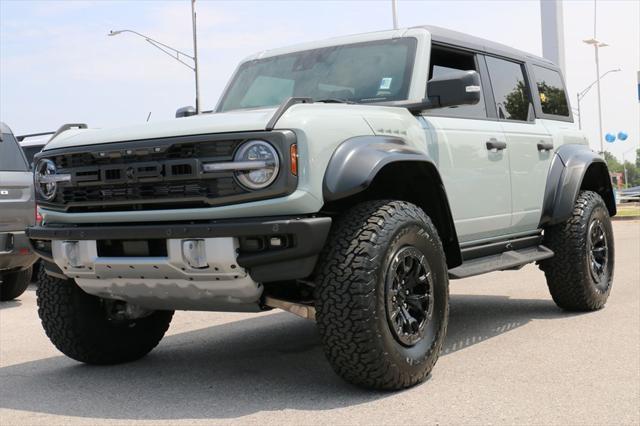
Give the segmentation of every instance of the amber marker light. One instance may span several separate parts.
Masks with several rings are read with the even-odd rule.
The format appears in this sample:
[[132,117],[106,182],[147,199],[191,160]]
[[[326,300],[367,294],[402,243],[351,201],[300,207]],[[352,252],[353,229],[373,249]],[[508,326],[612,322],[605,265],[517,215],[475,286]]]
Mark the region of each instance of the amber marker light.
[[290,159],[291,173],[296,176],[298,175],[298,159],[297,144],[292,144],[290,147]]

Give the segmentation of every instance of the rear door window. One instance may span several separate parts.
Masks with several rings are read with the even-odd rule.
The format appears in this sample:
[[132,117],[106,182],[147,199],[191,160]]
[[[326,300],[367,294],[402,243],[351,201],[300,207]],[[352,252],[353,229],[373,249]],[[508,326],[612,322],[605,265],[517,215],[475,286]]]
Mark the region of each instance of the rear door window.
[[11,133],[2,133],[2,137],[0,143],[0,171],[27,171],[28,169],[27,164],[22,151],[14,137]]
[[533,64],[533,72],[543,113],[556,116],[569,117],[569,107],[563,82],[559,72]]
[[493,57],[487,56],[486,61],[493,90],[498,117],[500,119],[518,121],[528,121],[532,112],[529,90],[524,74],[522,65],[518,63]]

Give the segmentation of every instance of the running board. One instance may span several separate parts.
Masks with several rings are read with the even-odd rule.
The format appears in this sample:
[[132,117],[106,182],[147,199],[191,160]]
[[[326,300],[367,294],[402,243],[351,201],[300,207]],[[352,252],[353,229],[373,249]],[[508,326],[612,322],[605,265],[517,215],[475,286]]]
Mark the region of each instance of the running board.
[[458,267],[449,270],[449,277],[452,279],[457,279],[469,277],[495,271],[514,269],[518,269],[526,264],[552,257],[554,254],[552,250],[542,245],[537,245],[515,250],[506,251],[502,253],[468,260]]

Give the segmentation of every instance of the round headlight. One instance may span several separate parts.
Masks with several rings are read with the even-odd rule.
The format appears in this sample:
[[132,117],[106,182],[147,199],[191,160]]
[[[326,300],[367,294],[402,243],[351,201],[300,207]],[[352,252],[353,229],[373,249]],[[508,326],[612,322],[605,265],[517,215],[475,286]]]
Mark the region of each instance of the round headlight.
[[236,172],[236,176],[240,183],[249,189],[261,189],[267,187],[276,179],[279,169],[279,159],[278,154],[274,147],[267,142],[258,140],[254,140],[243,143],[237,151],[234,157],[234,161],[239,162],[245,162],[249,165],[246,170],[240,170]]
[[42,198],[49,201],[56,197],[57,183],[52,179],[47,179],[48,176],[52,176],[56,174],[56,167],[54,161],[47,159],[40,159],[34,170],[35,186],[37,191]]

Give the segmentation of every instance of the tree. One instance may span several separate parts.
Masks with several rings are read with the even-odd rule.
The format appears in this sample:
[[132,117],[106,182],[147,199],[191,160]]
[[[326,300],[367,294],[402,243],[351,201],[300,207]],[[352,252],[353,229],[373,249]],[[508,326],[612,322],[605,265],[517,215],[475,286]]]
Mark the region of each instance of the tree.
[[543,113],[564,116],[569,116],[568,105],[565,95],[564,89],[548,85],[545,81],[538,83],[538,89]]
[[525,121],[527,119],[529,107],[529,101],[527,95],[527,88],[524,81],[518,81],[517,86],[509,93],[505,97],[504,104],[504,108],[508,114],[508,118]]
[[616,172],[618,173],[623,172],[623,167],[622,165],[614,155],[607,151],[604,152],[604,157],[610,172]]
[[626,166],[626,176],[628,180],[628,187],[640,186],[640,168],[636,167],[636,165],[628,161],[623,164]]

